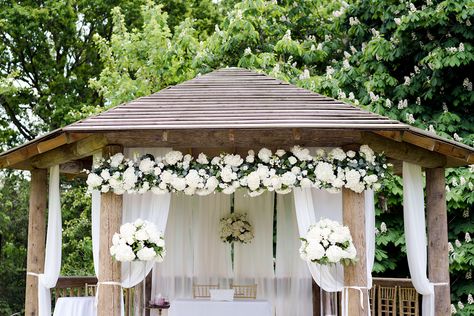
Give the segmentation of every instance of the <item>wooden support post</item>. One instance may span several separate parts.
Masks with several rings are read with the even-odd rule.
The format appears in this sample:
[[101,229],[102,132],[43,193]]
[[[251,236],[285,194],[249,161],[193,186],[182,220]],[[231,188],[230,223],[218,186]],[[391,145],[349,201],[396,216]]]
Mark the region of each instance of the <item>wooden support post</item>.
[[[28,236],[27,263],[27,271],[38,274],[43,273],[45,253],[45,237],[46,233],[45,220],[45,212],[47,205],[48,186],[46,169],[35,169],[31,171],[30,195],[29,200],[29,213]],[[38,277],[27,274],[26,279],[25,308],[25,315],[28,316],[38,315]]]
[[435,285],[435,315],[450,315],[450,309],[449,262],[448,237],[448,231],[447,212],[445,190],[445,175],[444,168],[436,168],[432,169],[426,169],[426,197],[427,219],[428,247],[428,272],[429,280],[434,283],[448,283],[445,285]]
[[[100,241],[99,264],[99,282],[121,282],[121,266],[119,262],[114,260],[110,254],[109,250],[112,244],[112,238],[114,233],[118,232],[122,223],[122,196],[114,194],[112,191],[101,195],[100,226]],[[99,316],[121,315],[121,293],[122,289],[119,285],[104,284],[100,284],[97,312]],[[117,145],[109,145],[104,148],[103,155],[106,158],[122,151],[122,147]]]
[[[349,189],[344,188],[342,193],[343,195],[343,219],[344,225],[348,226],[352,235],[354,245],[357,250],[357,256],[358,260],[355,264],[344,267],[344,278],[345,286],[352,287],[367,287],[367,262],[366,253],[365,220],[365,199],[363,193],[357,193]],[[360,291],[356,289],[348,289],[348,311],[351,316],[367,316],[367,311],[368,293],[367,289],[362,289],[364,306],[361,306]]]

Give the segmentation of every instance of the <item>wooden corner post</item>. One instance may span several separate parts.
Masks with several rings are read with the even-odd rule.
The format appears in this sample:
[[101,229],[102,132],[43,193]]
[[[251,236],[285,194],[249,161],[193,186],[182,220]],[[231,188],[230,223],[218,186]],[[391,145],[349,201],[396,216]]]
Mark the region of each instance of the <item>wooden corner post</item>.
[[432,169],[426,169],[426,200],[427,222],[428,246],[428,275],[431,282],[436,283],[435,288],[435,315],[450,315],[450,308],[449,261],[448,238],[448,229],[447,212],[445,188],[445,172],[444,168],[434,168]]
[[[354,245],[357,250],[357,256],[358,260],[355,264],[349,265],[344,267],[344,283],[347,288],[348,300],[348,311],[351,316],[367,316],[368,289],[366,289],[367,285],[367,268],[365,226],[365,197],[363,193],[357,193],[349,189],[344,188],[342,193],[343,197],[343,219],[344,225],[348,226],[352,235]],[[360,295],[363,295],[363,306],[361,306],[361,300]],[[358,289],[349,287],[361,287],[362,294]]]
[[[29,204],[28,240],[27,257],[27,272],[38,274],[43,273],[44,269],[45,247],[46,226],[45,219],[45,215],[47,204],[48,188],[47,173],[47,169],[33,169],[31,173]],[[26,274],[26,280],[25,303],[25,316],[38,316],[38,277]]]
[[[122,223],[122,195],[117,195],[111,192],[101,194],[100,227],[100,240],[99,263],[99,275],[98,279],[100,290],[99,289],[97,312],[98,316],[121,315],[121,294],[122,288],[113,282],[121,283],[121,266],[119,262],[114,260],[110,254],[109,250],[112,244],[112,238],[114,233],[118,232]],[[103,148],[103,157],[107,158],[123,150],[122,146],[116,145],[109,145]]]

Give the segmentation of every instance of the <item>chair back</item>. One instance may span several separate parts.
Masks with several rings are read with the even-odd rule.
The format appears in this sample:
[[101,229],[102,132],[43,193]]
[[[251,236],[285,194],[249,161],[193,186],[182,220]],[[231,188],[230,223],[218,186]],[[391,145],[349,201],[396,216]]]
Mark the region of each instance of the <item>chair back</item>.
[[378,307],[378,316],[396,316],[396,311],[397,287],[386,287],[378,286],[378,299],[377,303]]
[[419,316],[419,297],[417,291],[413,288],[405,288],[399,287],[399,315],[404,316]]
[[97,288],[97,284],[91,284],[85,283],[85,296],[95,296],[96,294]]
[[376,298],[375,300],[376,288],[377,287],[374,283],[372,287],[369,291],[368,291],[370,308],[371,314],[371,316],[375,316],[376,314],[376,309],[375,311],[376,305]]
[[210,298],[210,291],[208,290],[215,289],[219,289],[219,285],[218,284],[212,285],[204,285],[194,284],[193,287],[193,298]]
[[239,299],[256,299],[257,293],[257,286],[258,285],[255,284],[251,285],[232,285],[231,288],[234,289],[234,298]]

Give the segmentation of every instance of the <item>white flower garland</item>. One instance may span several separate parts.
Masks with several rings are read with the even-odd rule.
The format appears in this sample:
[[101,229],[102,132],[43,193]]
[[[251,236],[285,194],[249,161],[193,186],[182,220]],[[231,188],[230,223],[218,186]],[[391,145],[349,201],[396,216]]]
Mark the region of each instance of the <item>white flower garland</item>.
[[144,193],[151,191],[156,194],[172,192],[183,192],[188,195],[207,195],[216,191],[231,194],[238,188],[246,188],[250,196],[257,196],[267,190],[282,194],[290,193],[293,187],[312,187],[338,191],[344,187],[359,193],[369,188],[378,189],[382,180],[388,173],[385,156],[376,154],[366,145],[362,145],[359,151],[347,151],[337,148],[330,151],[318,150],[315,156],[310,155],[309,149],[296,146],[289,151],[278,149],[275,153],[263,147],[256,155],[252,149],[245,158],[235,154],[223,154],[211,158],[202,153],[195,159],[190,154],[184,155],[178,151],[170,151],[163,157],[154,157],[148,154],[136,159],[127,159],[120,153],[109,158],[99,160],[88,174],[87,184],[90,190],[99,190],[104,193],[112,190],[115,194],[132,193]]
[[323,219],[313,225],[309,228],[306,237],[301,239],[300,255],[303,260],[324,265],[339,263],[347,264],[355,262],[357,253],[356,249],[353,244],[351,234],[349,229],[347,226],[343,226],[338,222],[327,219]]
[[220,220],[221,228],[220,233],[220,237],[223,242],[229,243],[238,242],[246,244],[252,241],[254,237],[253,228],[248,219],[247,214],[238,213],[234,212],[224,217]]
[[153,223],[139,219],[138,219],[133,223],[125,223],[120,228],[120,233],[115,233],[112,240],[112,245],[110,248],[110,253],[114,258],[115,260],[123,262],[140,261],[148,261],[155,260],[159,262],[162,262],[166,254],[165,244],[162,233],[158,231],[156,227]]

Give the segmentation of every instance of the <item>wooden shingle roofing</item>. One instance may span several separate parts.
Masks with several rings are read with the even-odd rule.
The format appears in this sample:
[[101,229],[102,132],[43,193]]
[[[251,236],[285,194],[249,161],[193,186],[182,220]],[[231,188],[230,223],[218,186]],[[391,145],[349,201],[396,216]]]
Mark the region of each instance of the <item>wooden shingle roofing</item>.
[[399,122],[295,86],[267,76],[240,68],[225,68],[196,78],[113,108],[98,115],[87,118],[64,128],[65,131],[98,131],[150,129],[204,129],[239,128],[319,128],[342,129],[364,129],[368,130],[381,129],[409,129],[408,125]]
[[239,68],[221,69],[110,109],[98,115],[90,117],[51,132],[0,154],[0,168],[14,168],[21,169],[44,168],[56,164],[90,158],[91,153],[100,149],[107,144],[119,144],[126,147],[224,147],[229,146],[233,148],[251,146],[291,146],[295,144],[306,146],[342,146],[364,143],[398,161],[409,161],[425,167],[458,166],[474,163],[474,148],[455,141],[446,139],[395,120],[373,113],[343,102],[309,91],[259,73]]

